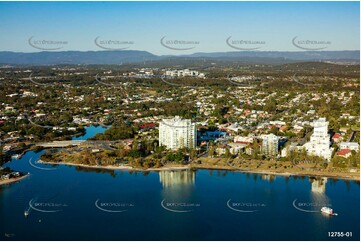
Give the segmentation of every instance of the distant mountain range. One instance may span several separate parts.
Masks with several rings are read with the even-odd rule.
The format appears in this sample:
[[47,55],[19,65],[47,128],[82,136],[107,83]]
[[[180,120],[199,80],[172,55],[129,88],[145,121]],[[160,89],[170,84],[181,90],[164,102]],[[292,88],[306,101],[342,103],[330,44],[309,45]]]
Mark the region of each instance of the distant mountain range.
[[0,51],[0,64],[7,65],[47,65],[70,64],[119,64],[138,63],[148,61],[164,61],[171,58],[173,62],[178,59],[181,60],[187,59],[202,60],[210,60],[235,61],[247,63],[266,63],[271,64],[290,63],[308,61],[316,61],[340,63],[348,63],[359,64],[360,60],[360,51],[298,51],[294,52],[276,51],[245,51],[225,52],[203,53],[195,53],[190,55],[170,56],[172,55],[162,56],[157,56],[146,51],[128,50],[123,50],[119,51],[48,51],[29,53]]

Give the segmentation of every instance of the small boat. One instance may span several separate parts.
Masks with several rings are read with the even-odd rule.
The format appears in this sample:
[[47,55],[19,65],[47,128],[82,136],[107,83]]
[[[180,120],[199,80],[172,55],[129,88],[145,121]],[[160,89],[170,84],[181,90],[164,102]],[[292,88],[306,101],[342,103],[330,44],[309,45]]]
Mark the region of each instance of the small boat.
[[24,216],[27,217],[28,217],[28,216],[30,212],[30,208],[24,211]]
[[16,155],[12,155],[12,158],[17,159],[19,159],[23,156],[19,154],[14,154]]
[[322,207],[321,210],[322,213],[332,216],[337,216],[338,214],[333,212],[333,209],[332,209],[328,207]]

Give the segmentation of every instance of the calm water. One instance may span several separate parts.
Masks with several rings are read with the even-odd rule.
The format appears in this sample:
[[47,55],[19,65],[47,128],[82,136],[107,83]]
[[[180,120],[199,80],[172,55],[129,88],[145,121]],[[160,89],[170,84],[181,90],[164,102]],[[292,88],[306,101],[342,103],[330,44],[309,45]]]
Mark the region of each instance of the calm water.
[[93,137],[95,134],[100,133],[105,133],[103,132],[109,128],[103,127],[99,125],[100,126],[90,126],[85,128],[86,131],[84,135],[76,137],[73,137],[72,140],[84,140]]
[[[29,177],[17,183],[0,187],[0,240],[335,240],[327,236],[329,231],[353,232],[352,238],[343,237],[336,240],[359,240],[360,188],[358,182],[331,179],[315,180],[308,178],[269,176],[232,172],[200,170],[196,172],[189,171],[165,172],[134,172],[82,169],[71,166],[56,166],[37,164],[36,161],[42,153],[27,152],[20,160],[14,160],[6,165],[14,169],[32,173]],[[339,215],[335,217],[324,216],[319,211],[322,206],[331,206]],[[30,214],[26,219],[24,213],[31,205]]]

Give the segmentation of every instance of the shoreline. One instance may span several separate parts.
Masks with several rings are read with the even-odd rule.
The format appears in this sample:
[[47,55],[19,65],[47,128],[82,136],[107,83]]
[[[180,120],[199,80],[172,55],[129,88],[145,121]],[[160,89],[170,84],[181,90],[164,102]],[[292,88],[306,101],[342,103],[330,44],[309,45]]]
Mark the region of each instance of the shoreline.
[[28,173],[24,175],[16,178],[12,178],[7,180],[4,180],[0,181],[0,185],[2,185],[14,183],[19,181],[29,176],[31,174],[29,173]]
[[136,168],[129,166],[95,166],[82,164],[78,164],[63,162],[47,162],[40,160],[38,160],[38,163],[44,164],[57,165],[80,166],[78,167],[80,167],[96,169],[118,170],[131,171],[153,171],[172,170],[184,170],[192,168],[192,167],[188,165],[184,166],[163,167],[157,168],[150,168],[146,169]]
[[301,177],[299,176],[318,177],[323,177],[330,178],[347,180],[360,181],[360,174],[356,172],[354,176],[350,175],[340,176],[339,174],[325,173],[319,174],[321,173],[313,173],[309,171],[301,172],[278,172],[263,170],[242,170],[241,168],[223,167],[201,166],[193,166],[192,168],[198,169],[215,170],[223,170],[240,172],[244,173],[270,175],[282,176],[287,177],[294,176]]
[[140,171],[144,172],[149,171],[166,171],[183,170],[194,169],[215,170],[219,170],[234,171],[238,172],[256,174],[273,175],[290,177],[291,176],[297,176],[320,177],[325,177],[329,178],[349,180],[360,181],[360,174],[358,173],[344,175],[328,173],[314,173],[310,171],[298,172],[278,172],[263,170],[242,170],[241,168],[237,168],[221,166],[197,165],[170,166],[168,168],[167,166],[158,168],[147,168],[149,169],[134,168],[130,166],[96,166],[80,164],[76,164],[63,162],[46,162],[39,160],[38,162],[43,164],[60,165],[77,166],[86,168],[97,169],[117,170],[130,171]]

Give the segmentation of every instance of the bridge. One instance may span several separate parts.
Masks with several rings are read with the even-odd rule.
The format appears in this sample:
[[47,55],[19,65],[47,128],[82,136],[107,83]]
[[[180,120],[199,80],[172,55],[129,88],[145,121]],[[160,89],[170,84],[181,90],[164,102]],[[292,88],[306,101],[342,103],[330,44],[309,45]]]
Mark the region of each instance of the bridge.
[[63,148],[73,146],[86,145],[91,146],[97,148],[104,149],[115,150],[115,148],[111,147],[113,145],[117,143],[117,141],[103,141],[83,140],[63,140],[65,141],[60,141],[44,142],[36,143],[35,145],[40,147],[47,148]]
[[57,141],[47,142],[37,143],[36,146],[47,148],[59,148],[73,146],[77,146],[85,142],[87,140],[66,140],[64,141]]

